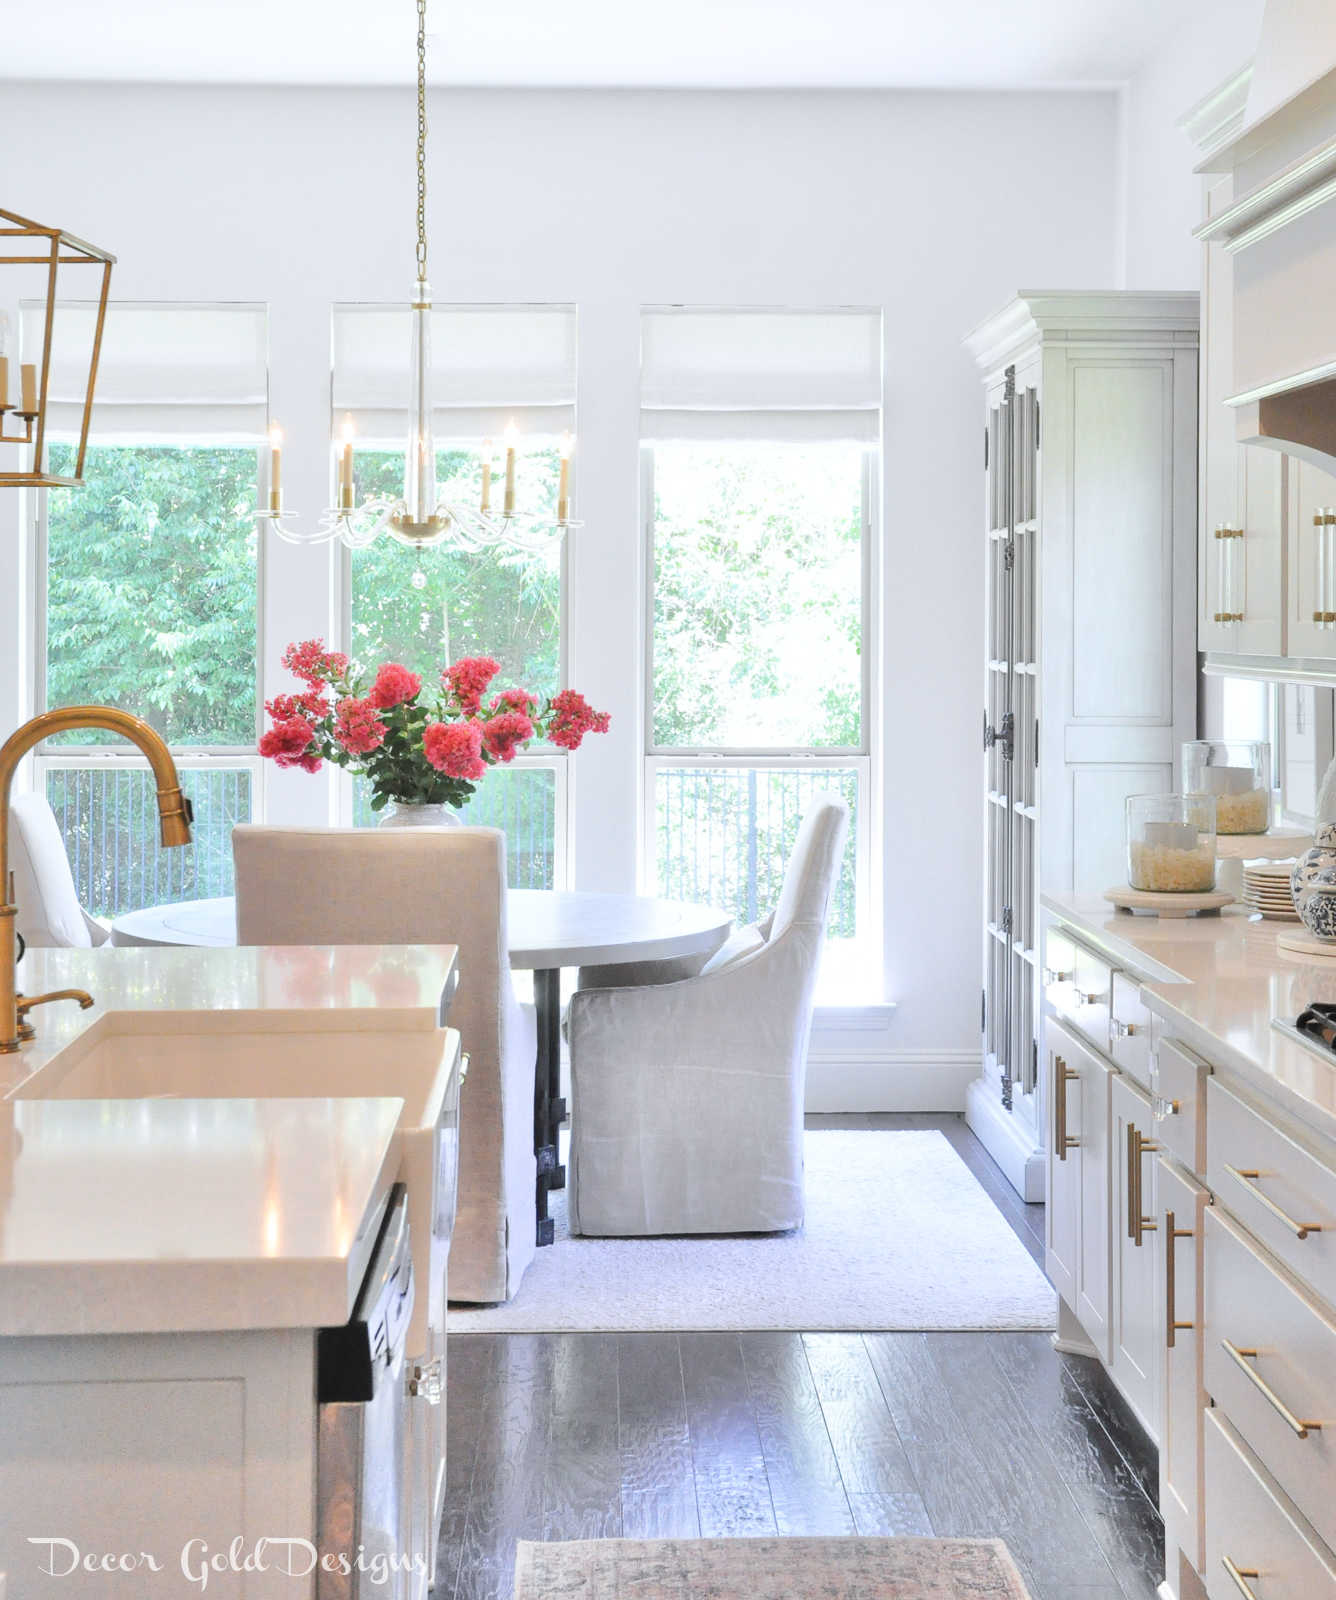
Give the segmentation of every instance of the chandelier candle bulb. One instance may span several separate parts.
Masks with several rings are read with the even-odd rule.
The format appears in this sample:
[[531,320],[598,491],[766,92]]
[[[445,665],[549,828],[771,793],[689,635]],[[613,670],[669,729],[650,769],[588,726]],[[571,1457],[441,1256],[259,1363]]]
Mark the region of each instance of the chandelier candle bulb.
[[558,521],[563,523],[569,520],[569,474],[572,443],[571,435],[567,433],[563,438],[561,449],[559,487],[558,492]]
[[0,413],[8,409],[8,357],[0,353]]
[[282,429],[276,424],[269,428],[270,454],[270,480],[269,491],[271,508],[276,509],[281,506],[281,486]]
[[23,415],[28,416],[36,415],[38,410],[37,391],[37,374],[35,365],[26,363],[21,366],[21,401],[20,410]]
[[482,488],[480,508],[481,514],[486,515],[490,512],[491,500],[491,483],[492,469],[491,464],[492,440],[484,440],[484,448],[482,468]]
[[505,465],[505,486],[503,508],[504,515],[509,516],[513,515],[515,507],[516,448],[517,432],[512,423],[507,429],[505,435],[506,450]]

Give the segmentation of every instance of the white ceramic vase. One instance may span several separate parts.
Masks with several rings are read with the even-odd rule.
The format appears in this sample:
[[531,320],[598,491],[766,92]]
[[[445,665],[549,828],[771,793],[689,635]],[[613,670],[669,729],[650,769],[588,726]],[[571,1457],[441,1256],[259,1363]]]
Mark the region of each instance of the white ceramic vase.
[[461,825],[455,808],[445,804],[413,803],[393,801],[378,816],[377,827],[384,828],[429,827],[452,827]]

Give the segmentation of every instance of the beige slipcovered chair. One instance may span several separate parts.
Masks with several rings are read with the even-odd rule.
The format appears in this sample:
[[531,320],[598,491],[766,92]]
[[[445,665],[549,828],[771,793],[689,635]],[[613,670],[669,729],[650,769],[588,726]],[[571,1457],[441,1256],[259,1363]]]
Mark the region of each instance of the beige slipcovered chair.
[[578,990],[571,999],[568,1017],[572,1102],[569,1174],[571,1231],[583,1235],[623,1236],[780,1231],[798,1226],[803,1218],[803,1115],[806,1061],[815,987],[833,889],[848,829],[848,808],[832,797],[814,802],[802,822],[775,909],[764,922],[738,930],[695,977],[671,984]]
[[453,943],[459,947],[459,987],[451,1006],[450,1024],[458,1029],[471,1064],[461,1104],[459,1200],[450,1256],[450,1298],[475,1303],[503,1302],[515,1293],[535,1250],[534,1082],[536,1045],[535,1013],[516,999],[507,955],[505,839],[491,828],[326,829],[247,825],[233,829],[239,944],[390,944]]
[[50,806],[42,793],[30,792],[13,796],[10,803],[10,862],[15,882],[16,926],[26,945],[37,947],[92,948],[106,943],[109,931],[87,914],[80,904],[63,838]]

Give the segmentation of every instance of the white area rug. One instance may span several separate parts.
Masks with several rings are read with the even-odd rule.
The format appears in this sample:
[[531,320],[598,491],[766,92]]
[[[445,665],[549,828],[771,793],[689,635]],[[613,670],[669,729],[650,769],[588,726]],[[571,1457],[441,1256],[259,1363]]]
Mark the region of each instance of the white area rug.
[[938,1131],[819,1131],[805,1134],[807,1217],[803,1229],[778,1235],[612,1240],[569,1237],[564,1191],[553,1195],[557,1242],[538,1252],[516,1296],[504,1306],[450,1309],[450,1332],[778,1330],[1032,1330],[1054,1326],[1055,1294],[1019,1240],[944,1136]]

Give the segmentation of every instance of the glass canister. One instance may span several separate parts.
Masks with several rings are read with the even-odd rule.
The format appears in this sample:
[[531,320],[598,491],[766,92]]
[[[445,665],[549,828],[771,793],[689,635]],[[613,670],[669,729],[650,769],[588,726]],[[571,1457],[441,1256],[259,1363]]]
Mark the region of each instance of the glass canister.
[[1270,746],[1265,742],[1203,740],[1183,743],[1181,785],[1185,794],[1210,794],[1216,799],[1216,832],[1223,835],[1258,835],[1267,833],[1271,821]]
[[1133,795],[1126,800],[1127,853],[1130,886],[1137,890],[1168,893],[1211,892],[1215,887],[1216,801],[1212,794],[1190,793],[1178,795]]

